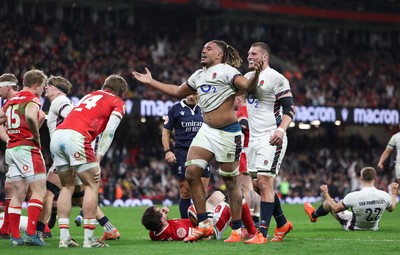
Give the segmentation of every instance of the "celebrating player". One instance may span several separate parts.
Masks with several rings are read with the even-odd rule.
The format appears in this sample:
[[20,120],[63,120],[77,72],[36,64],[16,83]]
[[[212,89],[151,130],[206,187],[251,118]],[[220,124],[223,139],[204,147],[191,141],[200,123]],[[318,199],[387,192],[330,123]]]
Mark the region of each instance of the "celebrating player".
[[243,135],[233,107],[237,87],[244,90],[254,86],[258,77],[260,65],[255,65],[256,73],[249,80],[243,77],[236,68],[240,66],[241,60],[237,50],[223,41],[213,40],[204,45],[201,55],[201,64],[203,68],[192,74],[188,80],[179,86],[163,83],[155,80],[147,68],[145,73],[132,72],[134,78],[166,94],[179,98],[183,98],[197,91],[200,97],[199,103],[204,115],[204,123],[190,145],[186,164],[186,179],[189,183],[192,199],[197,210],[199,225],[193,233],[183,240],[188,241],[195,241],[213,234],[211,217],[206,210],[206,193],[201,179],[204,170],[214,157],[220,166],[220,173],[226,184],[229,195],[229,200],[232,216],[232,234],[225,242],[240,242],[242,236],[240,231],[241,227],[241,206],[242,196],[237,177],[238,173],[238,162],[243,140]]
[[[378,230],[381,217],[385,209],[391,213],[396,207],[396,196],[398,188],[398,183],[393,182],[391,185],[391,195],[381,190],[379,190],[374,186],[376,178],[376,170],[372,167],[366,167],[361,170],[361,180],[363,188],[359,191],[355,191],[348,194],[341,200],[337,202],[330,197],[328,187],[327,185],[322,185],[320,189],[325,199],[322,205],[316,210],[308,202],[304,204],[304,209],[309,217],[311,222],[316,222],[319,217],[324,216],[331,212],[332,216],[340,223],[345,230]],[[351,208],[351,211],[346,209]]]
[[[275,193],[274,188],[275,177],[279,174],[280,167],[287,147],[287,142],[286,131],[291,121],[294,116],[293,99],[288,80],[281,74],[269,66],[270,47],[265,43],[261,42],[257,42],[252,45],[248,52],[248,64],[250,69],[257,68],[257,63],[263,62],[262,70],[259,75],[257,85],[255,89],[247,93],[247,108],[249,120],[250,136],[248,155],[248,168],[250,174],[257,179],[256,183],[260,191],[261,200],[260,207],[260,218],[259,233],[253,238],[244,242],[248,244],[263,244],[268,242],[267,236],[270,221],[273,214],[277,223],[277,227],[274,232],[274,236],[270,242],[278,242],[282,241],[285,235],[290,232],[293,227],[291,222],[287,220],[283,213],[279,198]],[[257,69],[256,70],[246,74],[245,77],[251,78],[253,73],[257,73]]]
[[400,182],[400,132],[398,132],[391,137],[388,143],[379,160],[378,165],[379,168],[382,169],[384,168],[384,163],[389,156],[395,147],[397,150],[395,168],[395,176],[397,181]]

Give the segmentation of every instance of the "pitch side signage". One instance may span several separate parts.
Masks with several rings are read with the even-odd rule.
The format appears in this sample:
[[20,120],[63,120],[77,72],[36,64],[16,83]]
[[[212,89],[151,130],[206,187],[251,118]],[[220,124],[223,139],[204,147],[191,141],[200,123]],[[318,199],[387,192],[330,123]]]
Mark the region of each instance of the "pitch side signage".
[[382,124],[386,125],[395,124],[399,124],[399,111],[395,109],[350,108],[331,107],[317,106],[296,106],[296,114],[294,120],[296,122],[309,122],[313,121],[318,120],[322,122],[334,122],[338,120],[345,124]]

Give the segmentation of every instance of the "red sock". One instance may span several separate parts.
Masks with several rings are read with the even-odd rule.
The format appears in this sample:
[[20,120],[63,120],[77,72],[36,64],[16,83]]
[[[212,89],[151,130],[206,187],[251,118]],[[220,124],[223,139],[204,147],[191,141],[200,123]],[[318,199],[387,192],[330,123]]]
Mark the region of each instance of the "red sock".
[[10,223],[8,211],[9,206],[11,199],[6,199],[5,202],[5,208],[4,215],[3,224],[0,230],[0,233],[5,234],[9,234],[10,232]]
[[9,212],[8,212],[10,224],[11,235],[15,238],[21,238],[19,229],[21,212],[22,211],[22,207],[15,207],[9,206]]
[[40,216],[43,207],[43,203],[40,200],[36,199],[30,199],[28,202],[28,224],[27,231],[26,231],[28,235],[34,235],[36,232],[36,228],[37,222]]
[[243,203],[242,206],[242,221],[246,228],[248,232],[248,233],[252,234],[256,234],[257,233],[257,229],[255,228],[249,208],[247,203]]
[[46,222],[44,232],[49,233],[47,232],[51,232],[50,228],[49,228],[47,223]]

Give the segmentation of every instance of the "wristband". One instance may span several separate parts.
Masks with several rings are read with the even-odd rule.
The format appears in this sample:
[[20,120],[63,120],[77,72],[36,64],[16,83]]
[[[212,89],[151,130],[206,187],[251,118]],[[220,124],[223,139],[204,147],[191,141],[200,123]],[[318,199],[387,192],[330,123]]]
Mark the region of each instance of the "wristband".
[[172,150],[171,149],[167,149],[163,152],[165,153],[172,152]]
[[283,128],[279,127],[275,130],[278,130],[282,132],[283,133],[285,133],[285,130]]

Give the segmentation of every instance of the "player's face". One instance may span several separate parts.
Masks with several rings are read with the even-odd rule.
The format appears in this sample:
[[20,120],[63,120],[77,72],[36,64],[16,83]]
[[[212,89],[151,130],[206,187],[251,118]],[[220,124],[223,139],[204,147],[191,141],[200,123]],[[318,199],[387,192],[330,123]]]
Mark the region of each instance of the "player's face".
[[9,91],[11,90],[11,86],[1,86],[0,89],[0,96],[2,99],[6,99],[8,94],[8,90]]
[[45,87],[45,93],[44,95],[47,99],[52,100],[58,95],[59,89],[56,87],[50,84],[47,84]]
[[253,69],[256,62],[261,60],[265,62],[269,61],[268,60],[268,54],[258,46],[254,46],[256,47],[251,47],[249,51],[248,50],[248,55],[247,59],[248,61],[248,65],[249,69]]
[[193,94],[188,96],[187,95],[186,100],[187,104],[192,105],[196,105],[198,102],[198,96],[197,94]]
[[46,80],[44,80],[40,85],[39,83],[36,87],[36,90],[35,95],[37,96],[41,96],[43,94],[44,88],[46,84]]
[[209,43],[205,44],[201,53],[201,64],[206,67],[209,67],[221,62],[223,55],[223,53],[216,43],[212,42],[207,42]]

